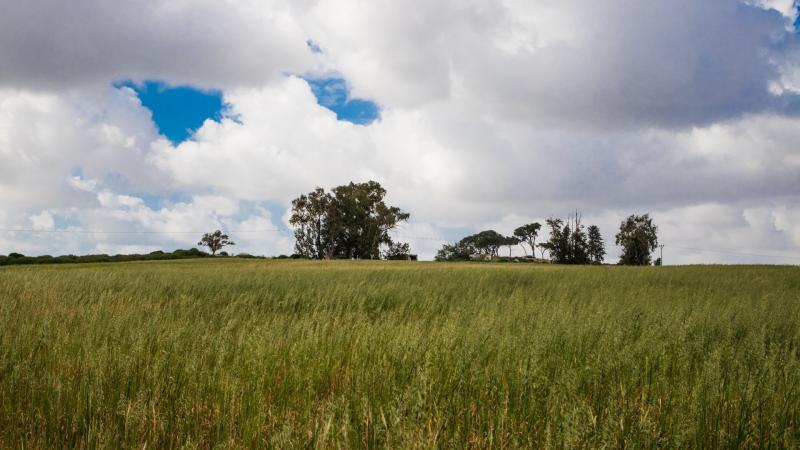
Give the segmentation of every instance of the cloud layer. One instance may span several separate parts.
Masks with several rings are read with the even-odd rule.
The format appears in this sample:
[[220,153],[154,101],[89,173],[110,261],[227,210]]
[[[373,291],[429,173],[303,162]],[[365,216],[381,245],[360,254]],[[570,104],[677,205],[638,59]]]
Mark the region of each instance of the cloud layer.
[[[291,253],[292,237],[286,233],[285,211],[292,198],[315,187],[376,178],[389,189],[390,201],[410,211],[414,220],[397,233],[428,258],[442,242],[489,225],[505,233],[524,222],[581,210],[588,221],[599,224],[609,244],[622,217],[633,212],[653,212],[672,262],[792,262],[800,250],[800,119],[796,116],[800,57],[793,1],[751,2],[724,0],[661,2],[504,1],[370,2],[321,0],[294,2],[128,2],[118,5],[86,0],[68,3],[38,0],[6,5],[0,21],[0,189],[0,228],[38,231],[0,234],[0,253],[18,250],[34,253],[111,252],[193,245],[198,237],[186,233],[221,227],[239,231],[240,250],[260,254]],[[156,79],[223,90],[229,109],[220,121],[207,121],[191,139],[176,146],[159,136],[150,116],[131,89],[112,87],[118,79]],[[333,73],[346,79],[354,97],[371,99],[382,107],[380,119],[365,127],[342,121],[319,103],[304,77]],[[70,230],[135,230],[152,234],[89,234],[52,232]],[[787,255],[783,258],[749,256],[758,254]],[[312,51],[306,42],[313,41],[322,51]]]

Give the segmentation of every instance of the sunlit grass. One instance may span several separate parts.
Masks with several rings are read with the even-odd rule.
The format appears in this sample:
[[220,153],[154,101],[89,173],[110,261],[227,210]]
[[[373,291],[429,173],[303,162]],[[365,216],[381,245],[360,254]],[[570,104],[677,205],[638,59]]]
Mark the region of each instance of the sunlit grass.
[[800,438],[800,269],[789,267],[676,267],[646,268],[422,263],[195,260],[97,265],[0,268],[0,448],[103,447],[146,448],[357,447],[409,448],[450,447],[544,448],[549,447],[798,447]]

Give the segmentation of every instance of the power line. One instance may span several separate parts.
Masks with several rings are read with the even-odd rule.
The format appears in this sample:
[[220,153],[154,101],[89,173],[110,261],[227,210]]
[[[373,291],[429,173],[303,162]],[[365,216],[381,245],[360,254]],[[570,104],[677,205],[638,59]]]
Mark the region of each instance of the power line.
[[[13,229],[0,229],[0,232],[4,232],[13,233],[17,232],[32,233],[50,233],[55,234],[59,233],[72,234],[123,234],[127,235],[148,234],[203,234],[208,231],[187,231],[171,230],[165,231],[143,230],[97,230],[75,229],[53,229],[49,230],[24,228],[15,228]],[[267,228],[269,229],[251,230],[227,230],[226,233],[234,234],[277,232],[289,231],[289,230],[277,228]],[[405,239],[429,240],[436,241],[446,242],[449,240],[442,238],[417,236],[399,235],[394,236]]]
[[399,234],[394,236],[394,237],[404,239],[422,240],[426,240],[440,242],[449,242],[450,240],[444,238],[428,237],[415,236],[403,235],[399,235]]
[[[766,254],[760,254],[744,252],[740,252],[729,250],[719,250],[705,249],[693,247],[687,247],[672,245],[659,245],[659,247],[670,248],[692,251],[712,253],[736,255],[739,256],[765,257],[772,258],[783,258],[800,260],[800,256],[792,255]],[[614,247],[622,248],[623,246],[615,244],[607,244]]]
[[670,248],[673,248],[685,250],[694,251],[735,255],[744,256],[759,257],[776,258],[780,258],[800,260],[800,256],[787,255],[767,254],[762,254],[750,253],[721,250],[699,249],[701,248],[683,247],[679,246],[669,245]]

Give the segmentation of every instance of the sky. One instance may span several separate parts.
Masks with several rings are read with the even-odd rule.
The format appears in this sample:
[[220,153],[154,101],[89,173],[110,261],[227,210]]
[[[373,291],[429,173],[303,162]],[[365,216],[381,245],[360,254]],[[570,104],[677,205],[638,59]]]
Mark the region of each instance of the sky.
[[188,139],[208,119],[218,121],[222,119],[225,106],[222,92],[214,90],[204,90],[195,88],[191,86],[171,86],[156,80],[146,80],[139,83],[134,83],[129,81],[119,82],[114,85],[118,88],[130,88],[135,92],[142,105],[152,113],[152,119],[160,134],[168,139],[172,144],[176,145]]
[[294,242],[287,218],[291,199],[318,186],[329,188],[352,181],[378,180],[388,191],[387,201],[412,214],[394,235],[428,260],[442,244],[487,228],[510,234],[516,226],[580,211],[586,224],[597,224],[607,242],[610,262],[617,260],[614,233],[627,215],[649,213],[659,228],[665,263],[800,263],[800,37],[796,2],[789,0],[609,0],[601,3],[582,0],[406,0],[244,0],[235,2],[154,0],[0,1],[0,254],[130,253],[193,247],[203,232],[224,228],[238,244],[232,251],[269,255],[291,254]]

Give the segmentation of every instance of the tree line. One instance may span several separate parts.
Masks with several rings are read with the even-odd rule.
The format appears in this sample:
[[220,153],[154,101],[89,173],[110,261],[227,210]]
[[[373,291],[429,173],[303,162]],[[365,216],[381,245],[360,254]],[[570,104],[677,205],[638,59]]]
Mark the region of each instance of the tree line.
[[[290,223],[294,228],[296,255],[312,259],[417,259],[410,251],[409,244],[393,241],[389,232],[408,219],[410,214],[384,202],[386,191],[376,180],[363,183],[351,183],[333,188],[330,192],[318,188],[293,200]],[[550,218],[544,222],[549,234],[548,239],[536,244],[543,225],[537,222],[526,224],[516,228],[511,236],[505,236],[493,230],[486,230],[465,237],[454,244],[446,244],[437,252],[436,261],[497,260],[501,249],[507,248],[510,256],[513,248],[520,245],[525,255],[524,260],[545,260],[560,264],[603,264],[606,255],[605,244],[598,225],[585,226],[578,212],[566,219]],[[651,254],[657,246],[657,228],[648,215],[639,216],[633,215],[621,223],[615,242],[623,248],[620,264],[647,265],[651,263]],[[542,258],[536,258],[537,249]]]
[[[390,234],[400,223],[409,220],[410,214],[385,202],[386,190],[376,181],[337,186],[329,191],[318,188],[293,200],[289,222],[294,229],[295,251],[291,258],[324,259],[378,259],[417,260],[416,255],[412,254],[408,243],[394,241]],[[603,264],[606,253],[604,241],[597,225],[585,226],[578,212],[566,219],[552,218],[544,221],[549,235],[547,240],[536,243],[543,226],[538,222],[521,225],[509,237],[492,230],[486,230],[467,236],[453,244],[446,244],[436,253],[436,261],[492,261],[500,259],[500,250],[507,247],[509,258],[515,246],[521,247],[525,256],[519,260],[546,261],[561,264]],[[174,259],[222,255],[229,256],[221,249],[235,244],[225,232],[217,231],[205,233],[197,244],[210,250],[210,255],[197,249],[176,251],[172,253],[154,252],[147,255],[90,255],[79,257],[71,255],[56,257],[44,256],[35,258],[13,253],[7,257],[0,256],[0,265],[72,262],[103,262],[154,259]],[[622,222],[615,243],[623,248],[619,264],[636,265],[651,265],[651,254],[657,247],[657,228],[647,214],[642,216],[632,215]],[[542,258],[535,258],[538,249]],[[239,257],[253,257],[241,253]]]
[[466,237],[454,244],[446,244],[437,252],[436,261],[492,260],[498,256],[497,249],[504,246],[509,247],[509,257],[513,247],[519,245],[525,254],[524,259],[536,260],[536,249],[541,252],[541,260],[545,260],[545,254],[549,255],[549,261],[561,264],[602,264],[606,253],[603,240],[598,227],[594,224],[585,229],[577,212],[574,217],[567,219],[551,218],[545,222],[549,230],[549,240],[535,244],[543,225],[538,222],[523,225],[515,229],[512,236],[505,236],[493,230],[486,230]]
[[[547,241],[535,243],[543,224],[536,222],[524,225],[515,229],[512,236],[505,236],[493,230],[487,230],[468,236],[453,244],[444,244],[435,257],[436,261],[463,261],[486,260],[491,261],[498,257],[498,248],[509,247],[509,257],[514,246],[519,245],[525,254],[522,260],[545,261],[560,264],[604,264],[606,253],[604,240],[597,225],[584,226],[580,214],[576,212],[574,216],[565,219],[551,218],[545,221],[549,234]],[[632,215],[622,222],[619,231],[615,237],[615,243],[622,248],[619,264],[628,265],[661,265],[660,259],[652,262],[651,255],[658,245],[657,227],[647,213],[641,216]],[[536,258],[536,249],[540,250],[541,258]]]

